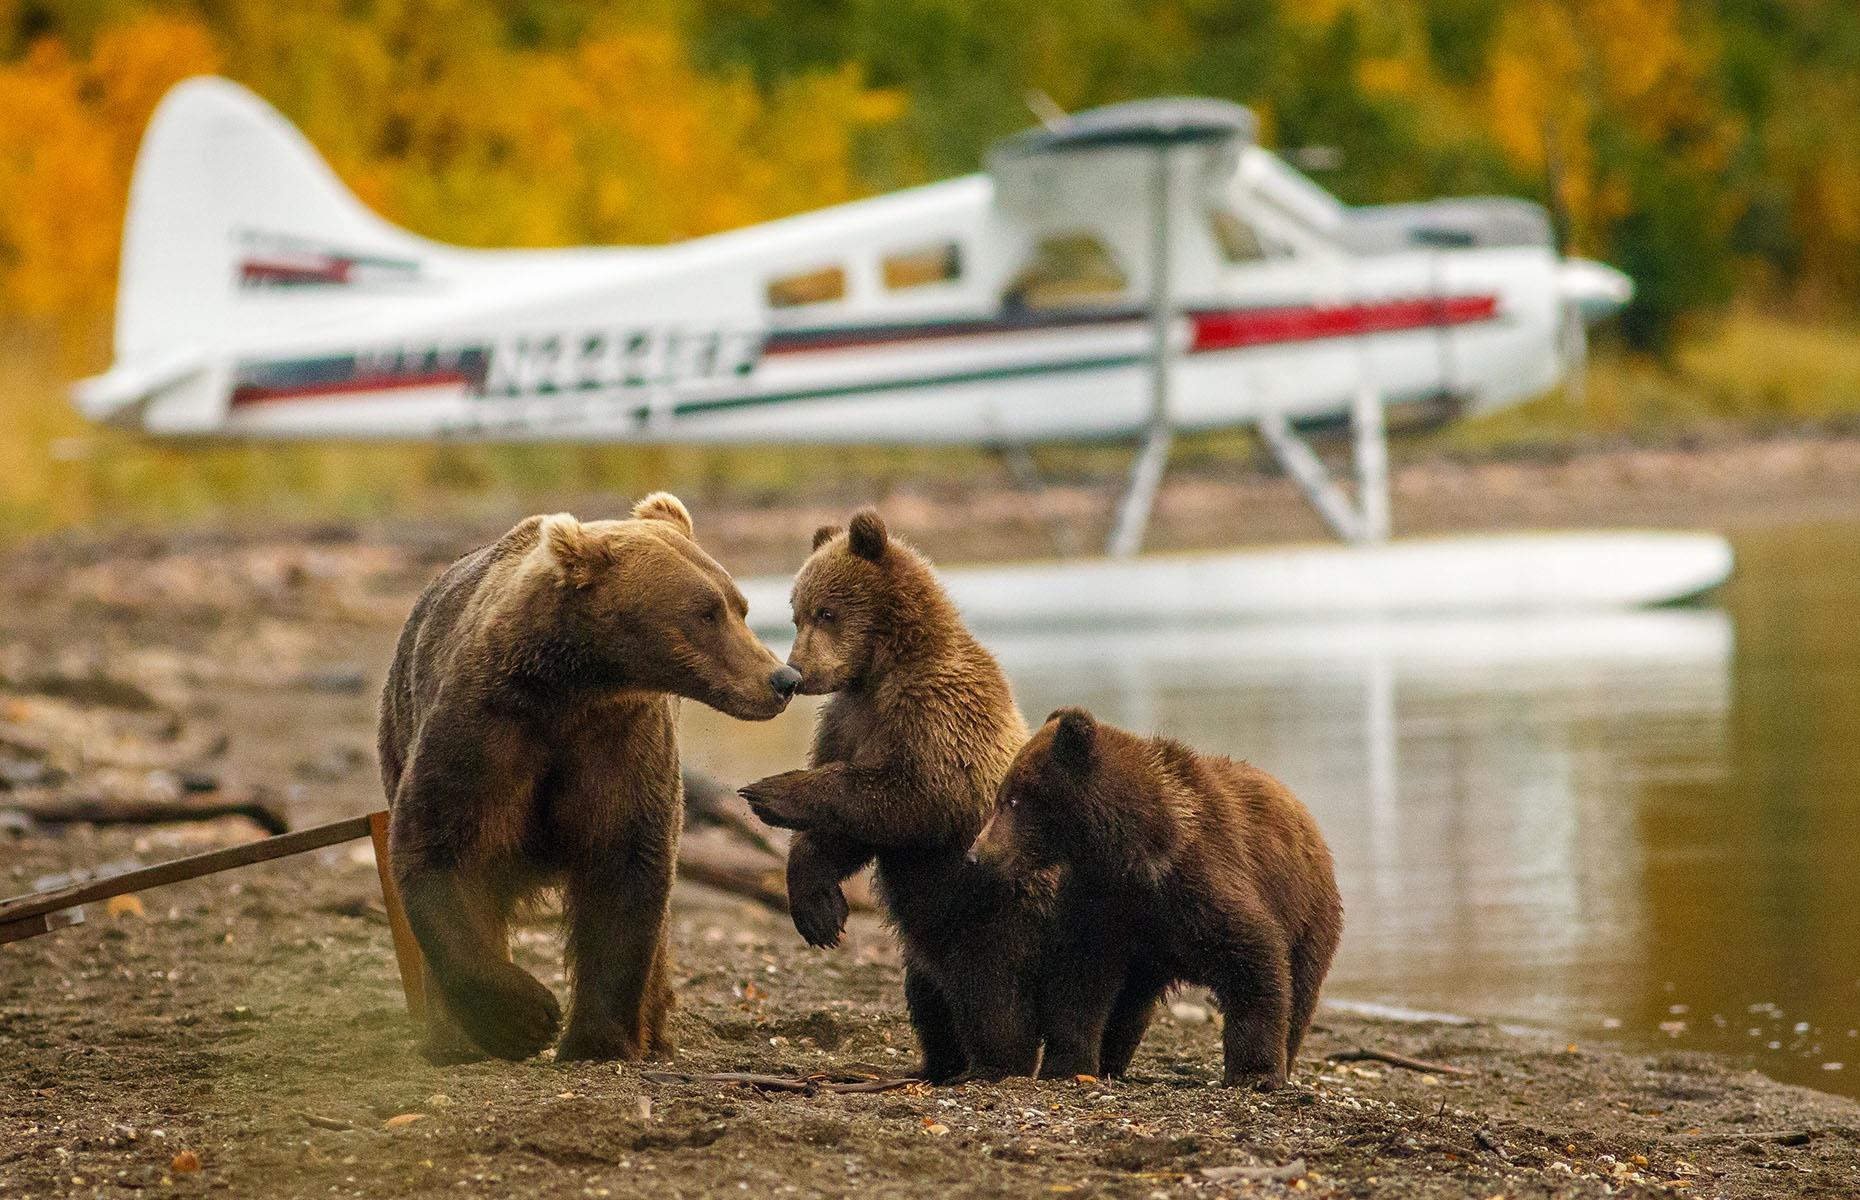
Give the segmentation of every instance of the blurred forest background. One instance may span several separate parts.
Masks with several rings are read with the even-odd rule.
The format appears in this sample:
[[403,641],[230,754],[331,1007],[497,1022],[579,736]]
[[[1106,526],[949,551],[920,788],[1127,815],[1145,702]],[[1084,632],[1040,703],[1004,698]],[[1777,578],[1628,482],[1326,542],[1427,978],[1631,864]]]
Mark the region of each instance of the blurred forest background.
[[[85,521],[381,514],[544,491],[776,488],[806,482],[806,454],[493,447],[152,447],[86,428],[64,397],[67,382],[105,366],[118,238],[134,152],[153,105],[177,79],[212,71],[247,84],[294,120],[367,204],[422,235],[472,246],[649,243],[684,238],[975,169],[990,141],[1032,123],[1024,96],[1037,88],[1068,109],[1167,92],[1223,96],[1252,105],[1273,148],[1334,148],[1317,181],[1353,203],[1494,192],[1545,202],[1569,250],[1613,263],[1635,277],[1639,295],[1599,352],[1587,387],[1439,436],[1481,450],[1586,437],[1667,437],[1852,422],[1860,404],[1860,6],[1849,0],[699,0],[599,5],[540,0],[0,0],[0,528],[11,534]],[[894,453],[857,460],[877,473],[977,470],[973,457]],[[1204,457],[1244,453],[1243,438],[1193,449]]]

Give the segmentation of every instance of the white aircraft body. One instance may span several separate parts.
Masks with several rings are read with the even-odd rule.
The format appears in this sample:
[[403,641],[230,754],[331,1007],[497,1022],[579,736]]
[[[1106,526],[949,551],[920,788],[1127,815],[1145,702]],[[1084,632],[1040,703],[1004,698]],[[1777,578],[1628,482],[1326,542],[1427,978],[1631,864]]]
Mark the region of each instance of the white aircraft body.
[[1386,401],[1443,400],[1482,409],[1542,393],[1560,378],[1571,313],[1598,317],[1628,298],[1626,279],[1598,264],[1560,260],[1538,208],[1507,199],[1348,209],[1253,142],[1248,111],[1215,101],[1146,101],[1097,110],[1001,143],[987,172],[665,247],[485,252],[434,244],[386,224],[348,193],[298,132],[254,95],[222,79],[196,79],[178,86],[158,108],[137,163],[126,230],[113,370],[79,387],[84,410],[159,434],[423,438],[447,434],[532,439],[709,442],[999,443],[1137,433],[1151,422],[1152,299],[1158,290],[1156,162],[1163,152],[1171,425],[1184,430],[1344,413],[1366,374]]
[[[1146,441],[1112,541],[1115,555],[1138,549],[1174,431],[1253,425],[1344,538],[1374,544],[1387,536],[1383,410],[1412,405],[1436,417],[1492,409],[1543,393],[1581,362],[1585,326],[1625,304],[1632,285],[1611,267],[1559,256],[1541,209],[1518,200],[1476,199],[1364,208],[1345,206],[1256,143],[1248,110],[1213,100],[1142,100],[1056,119],[996,145],[982,173],[663,247],[474,251],[423,240],[380,219],[347,191],[299,132],[256,96],[228,81],[204,77],[180,84],[159,105],[136,162],[124,239],[112,368],[75,389],[88,416],[160,436],[554,440],[759,444],[970,444],[1009,448],[1046,440],[1142,435]],[[1342,417],[1357,427],[1358,500],[1340,492],[1295,430]],[[1725,555],[1650,585],[1646,600],[1711,585]],[[1378,570],[1331,577],[1373,592]],[[1013,612],[1041,610],[1011,585]],[[1520,578],[1503,554],[1490,561],[1507,580]]]

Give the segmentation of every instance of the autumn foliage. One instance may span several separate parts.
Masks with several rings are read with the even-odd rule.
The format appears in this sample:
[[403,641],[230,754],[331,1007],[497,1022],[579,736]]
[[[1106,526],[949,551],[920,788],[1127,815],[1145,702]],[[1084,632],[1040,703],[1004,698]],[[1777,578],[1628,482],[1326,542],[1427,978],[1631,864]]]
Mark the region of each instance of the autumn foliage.
[[[1568,249],[1624,267],[1639,291],[1620,328],[1630,344],[1674,362],[1692,323],[1735,305],[1819,320],[1850,320],[1860,304],[1860,13],[1851,0],[646,0],[616,6],[545,0],[0,0],[0,348],[54,345],[55,376],[102,368],[124,205],[137,144],[155,103],[176,80],[210,71],[244,82],[295,122],[363,199],[389,219],[430,237],[474,246],[665,242],[975,169],[988,143],[1030,123],[1026,94],[1037,89],[1066,109],[1167,92],[1224,96],[1256,107],[1265,139],[1298,161],[1327,162],[1319,182],[1356,203],[1487,192],[1545,202]],[[54,488],[45,445],[79,426],[44,380],[22,396],[20,354],[0,355],[0,472]]]

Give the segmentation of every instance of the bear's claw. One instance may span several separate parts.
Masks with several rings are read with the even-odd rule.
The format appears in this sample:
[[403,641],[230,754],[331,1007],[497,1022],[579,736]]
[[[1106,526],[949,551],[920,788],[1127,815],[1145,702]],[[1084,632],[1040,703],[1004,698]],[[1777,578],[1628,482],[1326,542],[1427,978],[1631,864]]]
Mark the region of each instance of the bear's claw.
[[556,1059],[558,1063],[576,1061],[615,1061],[633,1063],[642,1061],[647,1053],[638,1038],[628,1038],[618,1027],[590,1031],[587,1027],[571,1027],[557,1048]]
[[551,991],[529,974],[511,964],[500,964],[501,969],[488,976],[449,983],[446,1000],[457,1023],[475,1043],[493,1056],[514,1062],[534,1056],[552,1042],[561,1024],[561,1006]]
[[1279,1071],[1246,1071],[1226,1071],[1223,1078],[1222,1087],[1268,1092],[1276,1090],[1287,1082],[1286,1073]]
[[788,785],[791,781],[789,777],[803,773],[797,771],[771,776],[741,788],[738,793],[749,805],[757,817],[765,823],[774,827],[799,830],[804,828],[805,813]]
[[830,948],[838,945],[850,911],[841,888],[836,885],[825,889],[798,894],[791,890],[789,898],[792,919],[796,929],[809,945],[819,948]]

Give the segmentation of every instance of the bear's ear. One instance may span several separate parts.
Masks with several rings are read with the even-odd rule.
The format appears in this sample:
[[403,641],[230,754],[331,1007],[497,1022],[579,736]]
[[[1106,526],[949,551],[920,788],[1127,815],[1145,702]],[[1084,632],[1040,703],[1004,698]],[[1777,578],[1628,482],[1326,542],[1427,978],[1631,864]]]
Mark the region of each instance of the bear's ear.
[[693,536],[693,523],[690,515],[684,504],[673,494],[661,491],[652,493],[638,502],[632,510],[632,518],[644,520],[660,520],[672,524],[688,537]]
[[849,529],[849,544],[854,553],[873,562],[879,561],[884,557],[888,541],[888,530],[875,508],[865,508],[856,513],[852,518]]
[[559,513],[543,517],[538,530],[539,542],[562,572],[563,581],[569,586],[579,588],[591,584],[607,561],[605,542],[591,533],[571,514]]
[[1074,771],[1082,771],[1091,765],[1096,734],[1096,722],[1091,713],[1083,708],[1069,707],[1057,710],[1049,716],[1048,721],[1056,723],[1052,741],[1052,753],[1055,760],[1063,766]]
[[812,536],[811,550],[817,550],[825,543],[843,532],[843,527],[829,524],[820,526]]

